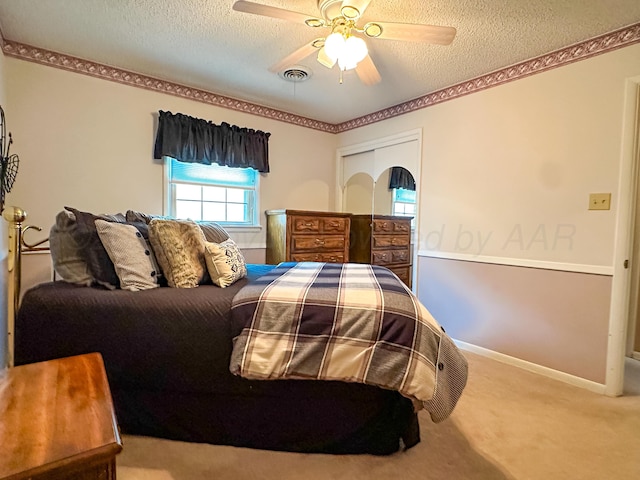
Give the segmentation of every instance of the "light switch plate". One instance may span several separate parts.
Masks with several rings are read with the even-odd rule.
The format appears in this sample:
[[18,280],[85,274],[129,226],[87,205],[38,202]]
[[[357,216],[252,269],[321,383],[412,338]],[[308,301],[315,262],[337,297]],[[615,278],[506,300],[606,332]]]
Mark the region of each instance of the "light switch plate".
[[589,196],[589,210],[610,210],[611,193],[591,193]]

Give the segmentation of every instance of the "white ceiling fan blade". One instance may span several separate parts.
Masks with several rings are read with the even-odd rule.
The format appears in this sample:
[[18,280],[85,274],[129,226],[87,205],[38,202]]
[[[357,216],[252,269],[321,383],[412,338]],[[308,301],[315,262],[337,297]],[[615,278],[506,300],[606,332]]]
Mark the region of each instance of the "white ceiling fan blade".
[[363,60],[356,65],[356,72],[361,81],[366,85],[375,85],[381,81],[381,77],[371,57],[367,54]]
[[332,68],[335,64],[337,60],[333,59],[327,55],[324,46],[318,51],[317,60],[318,62],[328,68]]
[[269,71],[277,73],[285,68],[295,64],[307,57],[316,51],[318,49],[313,44],[313,42],[309,42],[311,43],[306,44],[289,55],[283,59],[279,62],[273,65],[269,69]]
[[348,15],[350,11],[348,7],[350,7],[357,10],[358,14],[355,18],[358,18],[363,15],[371,0],[343,0],[342,4],[341,9],[345,9],[346,6],[347,8],[344,12]]
[[[453,40],[456,34],[456,29],[453,27],[446,27],[429,25],[397,23],[389,22],[373,22],[381,27],[382,33],[375,38],[394,40],[417,42],[424,42],[442,45],[449,45]],[[365,35],[367,26],[365,24]]]
[[305,23],[305,20],[312,18],[311,16],[293,11],[264,5],[242,0],[239,0],[234,3],[232,8],[237,11],[247,13],[281,19],[297,23]]

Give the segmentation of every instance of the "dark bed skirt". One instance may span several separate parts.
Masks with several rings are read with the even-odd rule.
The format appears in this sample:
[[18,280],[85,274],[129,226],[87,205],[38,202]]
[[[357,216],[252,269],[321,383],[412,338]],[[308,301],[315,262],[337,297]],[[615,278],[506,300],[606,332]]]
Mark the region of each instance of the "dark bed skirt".
[[236,395],[212,396],[212,395],[113,389],[112,394],[121,431],[125,434],[149,436],[183,441],[283,451],[312,453],[388,455],[415,445],[420,441],[418,420],[410,401],[394,392],[363,386],[372,390],[375,401],[335,397],[309,398],[277,398]]

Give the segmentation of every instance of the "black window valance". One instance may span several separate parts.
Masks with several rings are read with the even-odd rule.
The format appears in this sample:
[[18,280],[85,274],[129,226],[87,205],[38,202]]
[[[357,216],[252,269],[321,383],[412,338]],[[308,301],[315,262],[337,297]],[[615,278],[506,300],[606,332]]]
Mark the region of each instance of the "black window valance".
[[270,133],[250,129],[224,123],[217,125],[209,121],[188,116],[183,114],[159,111],[159,121],[154,150],[154,158],[159,159],[166,155],[182,162],[209,164],[215,163],[220,165],[238,168],[251,168],[264,173],[269,172],[268,151],[268,141]]
[[402,167],[392,167],[390,176],[389,187],[390,190],[396,188],[403,188],[403,189],[415,191],[416,187],[415,181],[411,173],[406,169]]

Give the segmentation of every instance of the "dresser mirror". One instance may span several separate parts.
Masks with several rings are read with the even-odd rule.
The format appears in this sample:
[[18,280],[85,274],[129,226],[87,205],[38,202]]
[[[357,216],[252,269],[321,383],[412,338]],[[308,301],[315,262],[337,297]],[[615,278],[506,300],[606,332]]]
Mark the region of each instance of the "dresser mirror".
[[367,214],[372,212],[374,203],[374,182],[372,177],[368,173],[360,172],[351,176],[346,182],[343,197],[343,211],[355,214]]
[[[380,173],[375,181],[369,173],[357,172],[347,179],[344,189],[342,211],[354,214],[401,215],[415,216],[416,210],[416,190],[414,178],[410,171],[398,165],[387,168]],[[392,175],[393,171],[397,172],[392,181]],[[396,211],[393,210],[395,200],[396,206]]]
[[416,211],[415,196],[415,183],[413,175],[405,168],[398,166],[392,166],[381,171],[374,182],[369,174],[361,172],[356,173],[347,180],[343,199],[345,212],[349,213],[351,222],[349,240],[349,261],[356,263],[369,263],[389,268],[407,285],[411,288],[413,259],[412,248],[412,221],[408,217],[414,216]]
[[378,139],[374,141],[338,149],[336,211],[348,215],[350,220],[349,239],[349,261],[355,263],[368,263],[387,267],[411,288],[414,283],[416,254],[414,238],[418,230],[418,192],[415,185],[419,183],[421,162],[420,147],[421,131],[413,131]]

